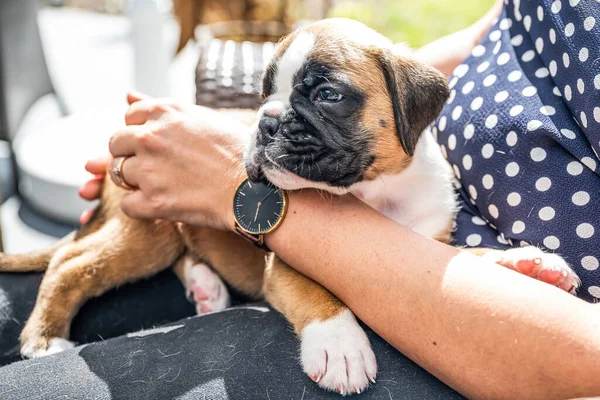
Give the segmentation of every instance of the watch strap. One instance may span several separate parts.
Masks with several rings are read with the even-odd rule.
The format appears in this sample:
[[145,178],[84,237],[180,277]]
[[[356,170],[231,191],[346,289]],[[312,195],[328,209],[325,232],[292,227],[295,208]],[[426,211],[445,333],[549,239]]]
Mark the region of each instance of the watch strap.
[[243,230],[236,222],[235,227],[236,232],[246,239],[257,247],[267,252],[271,252],[271,251],[264,241],[264,234],[256,234],[258,235],[251,234]]

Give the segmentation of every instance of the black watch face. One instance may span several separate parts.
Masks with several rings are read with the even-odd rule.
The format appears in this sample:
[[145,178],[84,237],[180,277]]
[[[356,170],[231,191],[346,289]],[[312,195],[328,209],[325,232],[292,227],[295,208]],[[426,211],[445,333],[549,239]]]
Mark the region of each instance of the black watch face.
[[234,214],[237,221],[241,228],[247,232],[253,234],[265,234],[276,228],[282,219],[286,200],[283,191],[269,183],[258,182],[254,183],[247,180],[240,185],[236,192],[234,200]]

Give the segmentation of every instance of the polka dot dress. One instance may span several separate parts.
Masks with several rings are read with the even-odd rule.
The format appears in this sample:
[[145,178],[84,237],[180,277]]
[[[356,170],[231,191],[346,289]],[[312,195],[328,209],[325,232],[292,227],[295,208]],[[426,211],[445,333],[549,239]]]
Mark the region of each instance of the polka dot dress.
[[455,241],[457,245],[501,248],[531,244],[562,255],[583,281],[578,296],[589,301],[600,301],[600,142],[600,0],[505,0],[505,7],[498,20],[465,62],[457,67],[450,81],[451,95],[444,110],[432,128],[444,155],[451,164],[461,185],[460,192],[464,205],[458,219]]

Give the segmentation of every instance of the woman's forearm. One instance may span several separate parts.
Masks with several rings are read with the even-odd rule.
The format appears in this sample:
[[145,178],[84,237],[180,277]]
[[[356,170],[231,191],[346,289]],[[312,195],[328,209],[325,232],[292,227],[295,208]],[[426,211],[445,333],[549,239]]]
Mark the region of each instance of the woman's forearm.
[[398,349],[454,388],[472,398],[564,398],[600,395],[600,381],[596,378],[600,367],[600,309],[551,286],[482,260],[470,254],[421,236],[395,223],[351,196],[326,198],[313,191],[291,192],[289,213],[280,229],[268,236],[267,243],[283,259],[302,273],[321,283],[343,301],[366,323]]

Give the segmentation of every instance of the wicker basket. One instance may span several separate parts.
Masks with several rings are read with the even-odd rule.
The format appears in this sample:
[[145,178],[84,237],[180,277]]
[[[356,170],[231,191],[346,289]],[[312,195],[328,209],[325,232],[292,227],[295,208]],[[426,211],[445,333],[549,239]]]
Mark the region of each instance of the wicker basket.
[[200,40],[201,46],[201,52],[196,72],[196,104],[216,108],[238,108],[257,109],[261,102],[260,92],[261,88],[262,75],[275,47],[275,42],[284,35],[288,33],[286,28],[282,23],[276,22],[232,21],[201,27],[202,33],[197,33],[197,37],[203,36],[206,40]]

